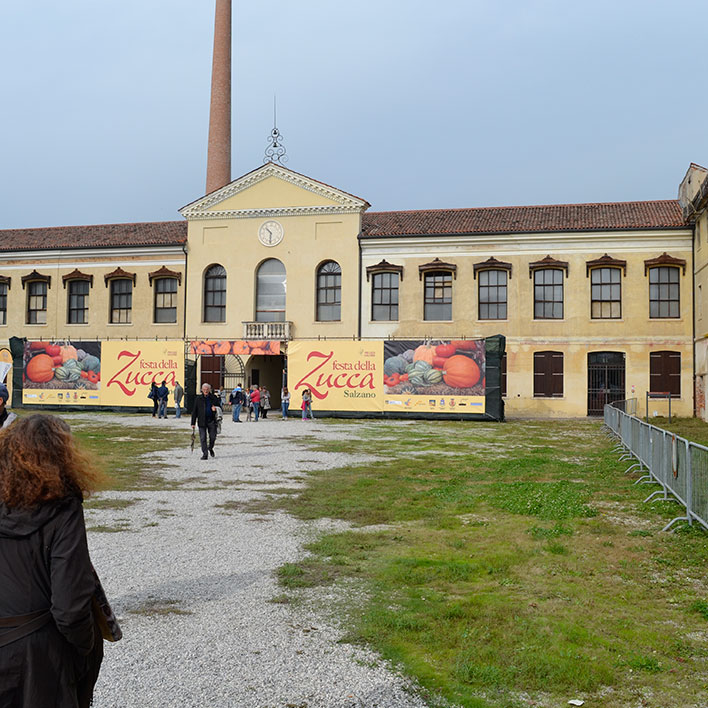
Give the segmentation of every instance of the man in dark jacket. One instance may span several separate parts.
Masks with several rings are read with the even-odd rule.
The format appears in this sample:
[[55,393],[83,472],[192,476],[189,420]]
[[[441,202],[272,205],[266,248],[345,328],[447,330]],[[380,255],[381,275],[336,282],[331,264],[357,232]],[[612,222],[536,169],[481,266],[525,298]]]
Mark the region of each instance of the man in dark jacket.
[[[201,388],[201,395],[196,398],[191,420],[191,426],[193,430],[197,421],[199,430],[202,453],[202,460],[207,460],[209,455],[214,456],[214,445],[216,438],[216,408],[220,407],[221,401],[212,394],[210,384],[204,383]],[[207,443],[207,432],[208,434],[208,446]]]
[[167,404],[169,391],[164,380],[161,385],[157,390],[158,402],[158,418],[167,418]]

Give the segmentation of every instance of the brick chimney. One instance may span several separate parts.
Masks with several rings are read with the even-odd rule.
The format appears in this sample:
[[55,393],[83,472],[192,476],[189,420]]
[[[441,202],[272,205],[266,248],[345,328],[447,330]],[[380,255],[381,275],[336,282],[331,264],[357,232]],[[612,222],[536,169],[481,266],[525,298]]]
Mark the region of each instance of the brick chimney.
[[231,46],[232,0],[216,0],[214,40],[210,110],[206,188],[206,194],[218,189],[231,182]]

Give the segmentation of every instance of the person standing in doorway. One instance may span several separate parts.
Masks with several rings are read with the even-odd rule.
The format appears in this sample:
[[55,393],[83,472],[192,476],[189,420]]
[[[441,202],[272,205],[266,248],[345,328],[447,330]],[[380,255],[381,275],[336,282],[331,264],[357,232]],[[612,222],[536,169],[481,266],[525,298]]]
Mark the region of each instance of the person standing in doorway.
[[245,395],[239,384],[237,385],[232,392],[230,396],[230,402],[232,406],[232,418],[234,422],[240,422],[240,415],[241,409],[245,401]]
[[250,398],[253,407],[255,423],[259,421],[259,411],[261,399],[260,391],[258,386],[253,386],[253,390],[251,391]]
[[267,388],[264,386],[260,388],[261,396],[261,404],[262,418],[267,420],[267,412],[271,409],[270,400],[270,394]]
[[167,418],[167,404],[169,393],[165,380],[160,385],[157,390],[158,402],[158,418]]
[[195,426],[195,421],[198,425],[202,452],[202,460],[207,460],[209,455],[215,457],[214,448],[217,433],[216,426],[216,408],[220,407],[220,401],[212,392],[211,385],[207,383],[203,383],[201,390],[201,395],[197,397],[195,403],[191,419],[191,426],[193,430]]
[[183,387],[178,383],[180,382],[175,382],[175,387],[173,393],[175,404],[175,418],[181,418],[181,403],[184,395],[184,391]]
[[289,392],[287,387],[283,387],[281,394],[281,403],[282,419],[287,420],[291,396]]

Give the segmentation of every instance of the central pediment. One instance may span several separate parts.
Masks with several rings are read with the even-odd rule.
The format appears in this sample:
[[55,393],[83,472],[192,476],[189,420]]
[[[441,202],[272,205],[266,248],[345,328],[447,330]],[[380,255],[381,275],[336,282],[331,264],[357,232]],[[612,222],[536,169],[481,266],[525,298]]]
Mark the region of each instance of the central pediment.
[[268,163],[178,210],[186,219],[244,218],[274,216],[292,216],[306,214],[334,214],[361,213],[370,206],[367,201],[273,163]]

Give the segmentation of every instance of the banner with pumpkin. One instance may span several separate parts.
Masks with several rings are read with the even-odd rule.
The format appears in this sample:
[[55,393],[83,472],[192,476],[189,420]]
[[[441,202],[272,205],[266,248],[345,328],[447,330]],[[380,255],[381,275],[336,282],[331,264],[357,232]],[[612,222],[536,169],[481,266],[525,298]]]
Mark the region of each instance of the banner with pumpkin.
[[153,381],[159,385],[164,381],[171,392],[178,380],[184,384],[184,340],[163,341],[147,340],[126,341],[112,340],[103,342],[35,341],[25,343],[23,379],[23,404],[152,407],[152,401],[146,397]]
[[384,346],[384,411],[403,410],[430,413],[448,413],[452,412],[480,414],[485,412],[485,339],[470,339],[466,340],[398,341],[385,341]]
[[95,405],[100,404],[101,372],[101,342],[72,342],[29,341],[25,343],[23,377],[23,403]]

